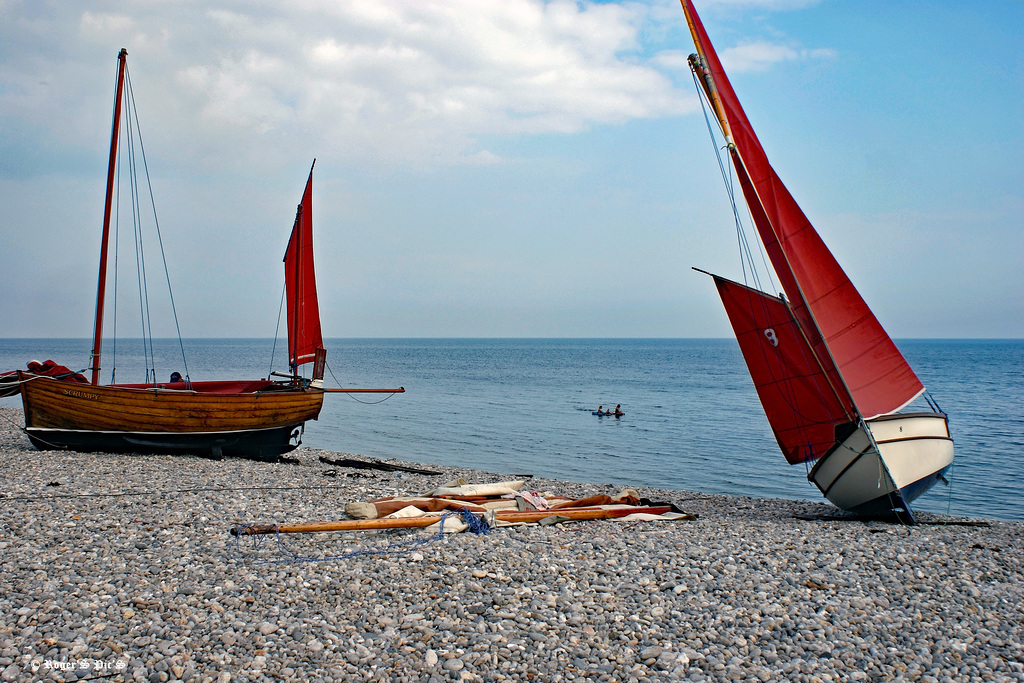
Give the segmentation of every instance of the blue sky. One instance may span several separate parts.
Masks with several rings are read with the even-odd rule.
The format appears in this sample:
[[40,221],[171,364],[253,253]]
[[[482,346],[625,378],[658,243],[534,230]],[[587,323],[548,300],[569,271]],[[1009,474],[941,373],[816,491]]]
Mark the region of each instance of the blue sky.
[[[313,209],[324,336],[701,337],[731,335],[712,283],[690,266],[741,278],[733,220],[685,59],[694,50],[678,2],[540,2],[533,0],[202,2],[0,0],[0,337],[85,337],[91,334],[115,60],[122,45],[128,58],[181,329],[185,337],[271,336],[278,317],[284,248],[310,162],[317,157]],[[964,3],[782,0],[697,0],[697,10],[776,169],[892,337],[1024,337],[1024,116],[1023,2],[1013,0]],[[149,249],[150,295],[157,336],[173,334],[159,301],[162,283],[157,251]],[[130,312],[133,292],[122,290],[118,330],[138,337]],[[134,262],[123,271],[122,283],[134,277]]]

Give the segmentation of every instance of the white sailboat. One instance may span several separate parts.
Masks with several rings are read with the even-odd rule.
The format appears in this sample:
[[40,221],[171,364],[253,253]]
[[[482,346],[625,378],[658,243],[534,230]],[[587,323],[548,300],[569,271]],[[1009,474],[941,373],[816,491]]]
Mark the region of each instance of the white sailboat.
[[[758,234],[785,294],[780,297],[713,275],[767,417],[785,457],[791,463],[814,463],[807,476],[835,506],[869,516],[893,516],[912,523],[914,518],[910,503],[947,475],[954,457],[947,416],[939,409],[773,169],[736,96],[691,1],[680,0],[697,50],[689,59],[695,78],[719,122],[734,170]],[[931,411],[899,413],[923,393]]]

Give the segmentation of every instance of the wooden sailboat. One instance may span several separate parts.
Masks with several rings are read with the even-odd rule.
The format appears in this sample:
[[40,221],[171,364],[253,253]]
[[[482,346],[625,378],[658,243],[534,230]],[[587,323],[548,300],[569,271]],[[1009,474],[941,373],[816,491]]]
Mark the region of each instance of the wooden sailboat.
[[767,417],[788,463],[814,463],[807,476],[835,506],[867,515],[894,515],[912,522],[911,502],[945,477],[954,459],[947,417],[926,394],[930,412],[898,413],[926,390],[772,168],[736,96],[691,1],[680,0],[697,50],[688,61],[722,129],[731,161],[758,234],[786,295],[778,297],[721,277],[713,276]]
[[[188,378],[165,383],[99,385],[99,378],[108,246],[121,107],[126,67],[126,50],[120,50],[109,163],[90,380],[79,373],[63,372],[47,365],[45,374],[38,366],[17,373],[28,438],[40,449],[69,449],[83,451],[181,453],[215,456],[231,455],[272,460],[298,446],[307,420],[317,420],[326,391],[364,391],[399,392],[403,389],[323,389],[326,354],[322,338],[313,265],[312,226],[312,168],[299,205],[284,259],[287,303],[289,370],[282,380],[192,381]],[[312,378],[300,377],[299,366],[313,362]]]

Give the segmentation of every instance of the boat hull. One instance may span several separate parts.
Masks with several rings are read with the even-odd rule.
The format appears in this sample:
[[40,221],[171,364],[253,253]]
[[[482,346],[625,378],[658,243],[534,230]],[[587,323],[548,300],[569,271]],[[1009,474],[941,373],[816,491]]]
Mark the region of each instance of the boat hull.
[[927,491],[949,471],[954,455],[953,442],[949,435],[947,417],[941,413],[911,413],[885,416],[865,421],[839,442],[814,465],[807,477],[837,507],[865,516],[889,517],[895,516],[912,522],[911,502]]
[[296,447],[306,420],[317,418],[322,407],[323,391],[314,389],[263,384],[260,391],[224,392],[224,383],[192,383],[192,389],[147,388],[104,386],[64,382],[42,377],[25,377],[21,385],[27,435],[37,448],[89,451],[188,454],[218,457],[228,455],[272,460]]
[[261,460],[274,461],[299,445],[303,428],[301,424],[258,430],[177,433],[167,432],[135,432],[68,430],[26,428],[26,432],[33,445],[40,450],[71,450],[81,452],[133,453],[193,455],[217,458],[230,456]]

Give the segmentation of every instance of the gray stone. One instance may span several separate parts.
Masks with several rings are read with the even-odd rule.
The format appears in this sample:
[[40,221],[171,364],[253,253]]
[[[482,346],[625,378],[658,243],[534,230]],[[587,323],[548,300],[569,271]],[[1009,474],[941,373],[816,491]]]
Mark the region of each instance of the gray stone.
[[448,660],[444,663],[442,668],[449,671],[460,671],[464,668],[465,664],[461,659],[457,658],[453,658]]

